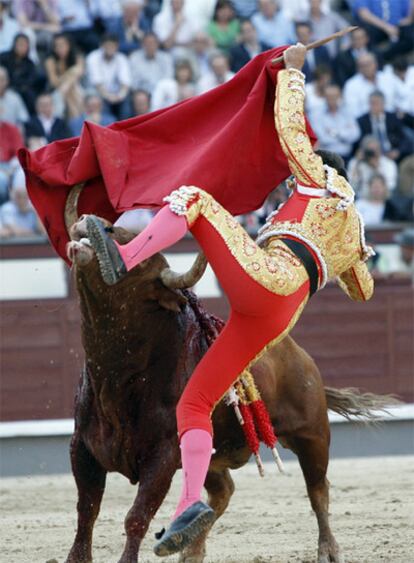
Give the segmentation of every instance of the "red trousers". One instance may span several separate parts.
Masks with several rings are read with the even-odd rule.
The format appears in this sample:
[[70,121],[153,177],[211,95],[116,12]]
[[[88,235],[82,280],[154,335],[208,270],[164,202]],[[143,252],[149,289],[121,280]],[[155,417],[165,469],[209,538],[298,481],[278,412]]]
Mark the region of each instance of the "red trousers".
[[197,366],[182,395],[177,407],[177,425],[180,438],[188,429],[205,429],[212,434],[211,415],[215,406],[247,367],[255,361],[269,343],[283,339],[294,325],[307,299],[309,291],[309,281],[304,282],[295,292],[285,296],[275,294],[250,277],[231,253],[219,233],[201,214],[191,227],[192,233],[202,248],[218,279],[230,303],[231,311],[229,319],[220,335],[204,356]]

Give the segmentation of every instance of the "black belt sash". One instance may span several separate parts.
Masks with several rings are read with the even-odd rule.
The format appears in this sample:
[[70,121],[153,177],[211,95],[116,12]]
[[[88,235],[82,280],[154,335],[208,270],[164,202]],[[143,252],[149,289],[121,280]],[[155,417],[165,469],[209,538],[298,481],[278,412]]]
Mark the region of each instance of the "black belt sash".
[[312,254],[304,244],[296,240],[291,239],[287,238],[279,238],[285,245],[289,247],[292,252],[297,256],[302,263],[308,273],[310,284],[309,292],[311,297],[316,291],[318,287],[319,276],[318,267]]

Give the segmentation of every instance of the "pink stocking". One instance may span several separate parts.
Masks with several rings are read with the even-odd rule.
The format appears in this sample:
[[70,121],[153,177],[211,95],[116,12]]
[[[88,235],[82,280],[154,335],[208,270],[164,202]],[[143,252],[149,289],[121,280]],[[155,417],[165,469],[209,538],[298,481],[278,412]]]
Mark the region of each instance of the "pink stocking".
[[182,436],[180,445],[183,471],[183,483],[181,495],[176,511],[173,517],[174,520],[191,505],[200,500],[201,496],[201,491],[207,474],[212,452],[212,437],[210,433],[205,430],[197,429],[190,429]]
[[183,216],[177,215],[166,205],[158,212],[147,227],[138,235],[128,243],[124,245],[116,244],[128,271],[146,259],[172,245],[182,238],[188,230],[187,219]]

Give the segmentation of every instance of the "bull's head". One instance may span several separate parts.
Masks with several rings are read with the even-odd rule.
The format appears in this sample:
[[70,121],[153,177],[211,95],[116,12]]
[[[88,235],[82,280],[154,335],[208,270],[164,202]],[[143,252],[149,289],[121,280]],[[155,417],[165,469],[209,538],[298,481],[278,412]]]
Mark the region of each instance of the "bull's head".
[[[93,249],[86,242],[87,232],[85,214],[78,218],[77,209],[77,204],[83,185],[78,185],[73,187],[68,196],[65,208],[65,223],[71,241],[67,244],[67,253],[68,257],[79,271],[89,272],[95,276],[98,270],[97,263]],[[188,272],[180,275],[170,269],[165,259],[161,255],[157,255],[145,261],[132,271],[125,279],[130,284],[133,280],[127,278],[140,278],[140,282],[149,282],[158,279],[164,287],[173,290],[189,288],[195,285],[202,276],[206,268],[207,262],[205,257],[201,252]],[[118,243],[125,244],[136,235],[119,227],[113,227],[109,221],[101,219],[106,227],[112,227],[111,235]],[[176,310],[177,306],[170,306],[168,308]],[[117,283],[115,287],[120,287]]]

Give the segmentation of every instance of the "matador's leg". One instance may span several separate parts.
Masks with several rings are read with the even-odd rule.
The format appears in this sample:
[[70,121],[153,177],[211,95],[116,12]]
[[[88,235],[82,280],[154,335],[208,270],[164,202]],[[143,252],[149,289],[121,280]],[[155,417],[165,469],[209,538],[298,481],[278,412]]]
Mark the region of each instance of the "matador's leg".
[[[189,228],[199,242],[233,307],[238,309],[237,296],[243,293],[228,272],[228,255],[232,256],[240,266],[250,277],[273,293],[289,295],[307,280],[307,275],[302,265],[287,247],[280,241],[273,257],[258,246],[235,219],[210,195],[198,188],[184,186],[165,198],[170,204],[161,209],[151,222],[140,234],[127,244],[121,246],[109,237],[99,219],[90,215],[87,220],[88,235],[97,255],[104,280],[109,284],[114,284],[128,271],[154,254],[170,246],[182,238]],[[210,224],[212,233],[217,233],[224,243],[227,252],[217,252],[211,236],[202,236],[203,229],[199,226],[206,222]],[[258,314],[259,303],[255,303],[251,313]],[[243,312],[249,313],[245,309],[246,303],[243,297]]]

